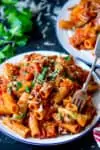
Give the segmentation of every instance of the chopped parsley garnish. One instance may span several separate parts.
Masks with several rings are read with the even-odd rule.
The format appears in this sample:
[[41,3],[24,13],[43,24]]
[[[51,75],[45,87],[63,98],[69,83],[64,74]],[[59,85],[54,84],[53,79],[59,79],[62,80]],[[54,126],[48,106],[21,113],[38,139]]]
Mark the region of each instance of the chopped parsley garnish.
[[27,86],[26,85],[25,92],[30,93],[30,88]]
[[15,119],[20,119],[18,120],[23,119],[26,117],[26,113],[26,112],[19,115],[16,114],[12,117]]
[[31,84],[32,88],[35,86],[35,81],[33,80]]
[[69,55],[64,58],[66,61],[70,61],[71,59],[71,57]]
[[41,73],[41,74],[38,75],[37,80],[39,83],[43,83],[44,80],[46,76],[47,70],[48,72],[48,67],[44,67]]
[[16,84],[16,90],[18,90],[22,87],[22,83],[18,81]]
[[56,70],[50,74],[49,77],[51,80],[54,80],[58,74],[59,72],[59,70]]

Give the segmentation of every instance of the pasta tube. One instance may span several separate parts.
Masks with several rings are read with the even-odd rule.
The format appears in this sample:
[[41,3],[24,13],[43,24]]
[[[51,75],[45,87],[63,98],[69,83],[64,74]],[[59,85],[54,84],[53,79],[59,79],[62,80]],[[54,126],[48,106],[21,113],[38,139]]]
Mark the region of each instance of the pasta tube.
[[78,114],[77,112],[73,112],[64,108],[59,107],[58,110],[63,116],[64,114],[68,115],[73,119],[77,121],[80,126],[84,127],[86,124],[88,119],[88,115]]
[[14,113],[18,113],[19,108],[12,96],[7,93],[3,93],[2,96],[4,103],[5,108],[6,107],[9,112],[13,114]]
[[66,109],[67,109],[73,112],[77,112],[78,110],[78,108],[75,104],[69,103],[66,105]]
[[2,104],[0,104],[0,115],[7,115],[12,114],[11,111],[10,111]]
[[45,117],[44,116],[43,112],[41,112],[35,111],[34,113],[34,117],[35,116],[37,120],[41,120]]
[[65,97],[66,96],[67,96],[69,92],[72,87],[73,84],[71,80],[67,79],[64,79],[61,83],[57,93],[54,95],[54,102],[56,103],[60,103],[62,99],[63,100]]
[[95,44],[95,39],[93,38],[91,38],[84,41],[84,47],[87,49],[93,49]]
[[72,133],[78,133],[80,130],[80,126],[77,124],[64,123],[63,122],[60,126],[68,131],[70,131]]
[[70,21],[60,20],[59,23],[59,27],[63,29],[72,29],[73,25],[74,24]]
[[26,87],[31,87],[31,82],[27,81],[24,83],[23,82],[23,86],[17,91],[21,93],[24,92]]
[[18,103],[17,103],[19,107],[21,113],[25,113],[27,110],[28,104],[28,100],[29,94],[24,92],[19,99]]
[[40,133],[38,122],[33,113],[30,113],[29,120],[29,127],[31,131],[31,136],[33,137],[37,137],[41,134]]
[[10,118],[4,118],[3,121],[3,123],[11,129],[13,130],[20,135],[25,138],[26,137],[28,137],[30,133],[30,129],[26,127],[20,123],[17,122],[13,120],[10,120]]
[[61,87],[57,90],[59,91],[54,95],[53,99],[55,103],[60,103],[67,94],[67,90],[68,91],[66,87]]

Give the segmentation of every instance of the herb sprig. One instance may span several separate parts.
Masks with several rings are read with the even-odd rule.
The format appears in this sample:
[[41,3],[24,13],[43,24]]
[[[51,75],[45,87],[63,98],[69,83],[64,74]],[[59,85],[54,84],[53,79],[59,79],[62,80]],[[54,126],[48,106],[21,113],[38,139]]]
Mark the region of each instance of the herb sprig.
[[33,24],[32,19],[32,12],[27,8],[23,8],[19,10],[17,6],[18,2],[18,0],[1,0],[0,5],[0,7],[3,7],[3,13],[2,20],[4,21],[0,21],[0,63],[1,63],[6,59],[10,58],[10,57],[14,56],[15,52],[17,46],[22,46],[26,45],[26,44],[28,40],[28,36],[25,34],[31,31],[32,29]]

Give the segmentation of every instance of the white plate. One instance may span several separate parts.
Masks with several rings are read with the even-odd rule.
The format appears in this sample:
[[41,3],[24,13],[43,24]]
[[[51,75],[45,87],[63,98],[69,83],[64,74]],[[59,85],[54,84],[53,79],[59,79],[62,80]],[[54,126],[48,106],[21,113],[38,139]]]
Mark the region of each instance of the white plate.
[[[3,124],[1,120],[0,121],[0,131],[14,139],[21,142],[34,145],[54,145],[64,143],[70,142],[76,139],[81,137],[89,131],[96,123],[99,119],[100,113],[100,111],[98,107],[99,106],[98,104],[100,103],[99,99],[100,95],[100,92],[97,92],[94,97],[94,103],[97,109],[97,114],[91,124],[86,127],[85,130],[80,133],[73,135],[68,135],[60,136],[55,138],[47,139],[30,138],[23,139],[25,138],[23,138],[7,127]],[[12,58],[5,62],[15,63],[14,64],[18,62],[22,59],[24,55],[32,53],[31,51],[30,53],[26,53],[16,56]],[[56,52],[52,51],[53,52],[45,51],[39,51],[35,53],[39,53],[45,55],[60,55],[65,56],[65,54],[60,54]],[[75,62],[83,68],[87,70],[89,70],[89,67],[82,62],[81,61],[77,61]],[[94,73],[95,80],[99,83],[100,83],[100,81]],[[0,66],[0,73],[4,70],[2,70],[4,65],[5,64],[3,64],[1,65]]]
[[[61,44],[65,50],[69,52],[69,53],[75,57],[77,57],[85,61],[86,63],[91,65],[93,63],[95,56],[93,55],[94,51],[94,50],[87,51],[83,50],[80,51],[73,47],[69,42],[69,36],[70,38],[73,34],[73,31],[69,30],[66,30],[59,28],[59,20],[64,19],[64,20],[68,20],[70,15],[70,11],[67,9],[79,3],[81,1],[79,0],[70,0],[66,3],[65,4],[60,13],[57,19],[56,30],[58,39]],[[100,67],[100,58],[97,63],[97,67]]]

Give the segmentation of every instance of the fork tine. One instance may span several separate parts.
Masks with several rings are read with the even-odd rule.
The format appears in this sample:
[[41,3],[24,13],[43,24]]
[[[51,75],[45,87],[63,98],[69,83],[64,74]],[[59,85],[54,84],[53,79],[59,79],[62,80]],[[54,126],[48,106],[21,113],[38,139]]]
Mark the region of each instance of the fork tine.
[[73,97],[72,102],[73,103],[75,104],[76,102],[77,96],[77,92],[76,92]]
[[80,113],[85,105],[85,101],[82,101],[82,102],[79,108],[79,111]]
[[80,108],[82,101],[80,100],[78,100],[77,104],[78,108]]
[[77,97],[74,104],[78,106],[79,108],[78,104],[80,101],[81,100]]
[[96,44],[95,47],[95,52],[96,56],[100,57],[100,33],[97,38]]

